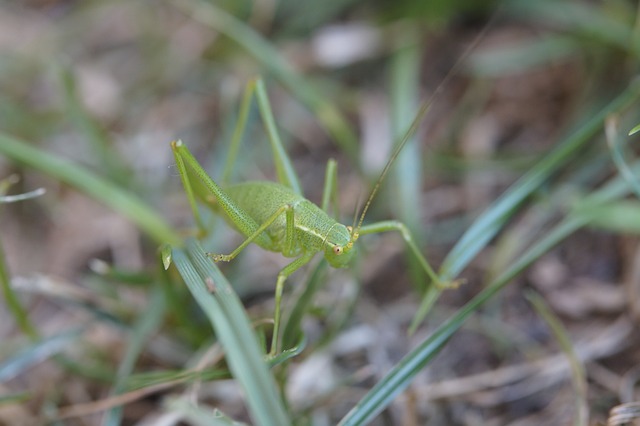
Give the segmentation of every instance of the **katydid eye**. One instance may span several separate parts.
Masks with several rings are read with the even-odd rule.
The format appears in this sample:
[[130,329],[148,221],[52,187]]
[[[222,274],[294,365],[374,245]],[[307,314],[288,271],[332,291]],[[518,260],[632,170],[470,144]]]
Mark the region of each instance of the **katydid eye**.
[[340,246],[334,246],[333,249],[334,254],[337,255],[341,255],[343,252],[343,248]]

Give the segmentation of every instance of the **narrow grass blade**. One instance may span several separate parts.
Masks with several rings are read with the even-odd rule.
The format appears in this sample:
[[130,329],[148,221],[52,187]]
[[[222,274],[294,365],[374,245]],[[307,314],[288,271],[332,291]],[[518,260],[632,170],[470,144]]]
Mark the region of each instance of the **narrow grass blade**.
[[7,135],[0,133],[0,153],[15,161],[29,166],[53,177],[73,187],[112,208],[130,219],[159,244],[166,243],[177,245],[181,243],[181,238],[152,208],[148,206],[137,197],[106,180],[92,173],[86,169],[65,159],[37,149],[24,142]]
[[[148,307],[141,315],[133,328],[124,357],[119,367],[112,395],[117,395],[126,391],[126,384],[129,377],[133,371],[135,363],[152,333],[156,331],[161,324],[166,308],[165,294],[160,287],[156,287],[153,292],[149,301]],[[102,424],[106,426],[115,426],[121,424],[122,410],[122,406],[117,406],[108,411]]]
[[242,305],[226,279],[195,240],[187,240],[186,249],[174,249],[173,260],[193,296],[210,320],[218,338],[225,349],[227,362],[233,375],[244,388],[249,409],[256,424],[265,425],[284,426],[290,424],[274,381],[268,369],[258,342]]
[[[414,41],[417,37],[407,34],[408,44],[394,52],[391,70],[391,90],[393,135],[392,140],[400,140],[411,126],[413,116],[419,105],[420,55],[419,44]],[[392,195],[395,199],[393,206],[399,209],[398,216],[408,227],[420,242],[421,236],[418,230],[422,229],[419,218],[419,214],[422,197],[422,157],[414,134],[406,144],[396,159],[397,163],[394,167],[394,190]]]
[[32,366],[47,359],[69,347],[72,342],[80,338],[85,328],[79,327],[44,339],[28,347],[9,359],[0,364],[0,382],[9,380],[19,375]]
[[[636,83],[608,105],[597,115],[564,141],[516,182],[502,195],[496,200],[490,208],[478,217],[462,236],[444,259],[440,271],[443,281],[450,281],[457,277],[462,271],[503,227],[517,210],[523,201],[535,191],[555,172],[580,153],[580,148],[588,142],[592,136],[600,130],[607,115],[622,108],[640,95],[640,84]],[[409,329],[413,333],[440,296],[441,290],[432,286],[425,295]]]
[[13,316],[20,330],[28,336],[34,339],[38,337],[38,333],[30,320],[27,312],[22,305],[10,281],[10,276],[5,259],[4,250],[0,241],[0,286],[2,289],[2,293],[7,307]]
[[532,291],[528,291],[527,297],[541,317],[545,320],[559,344],[561,348],[568,358],[571,369],[571,375],[575,393],[575,418],[573,424],[577,426],[588,426],[587,382],[584,366],[577,355],[574,349],[567,332],[558,317],[554,314],[540,295]]
[[461,272],[468,264],[486,245],[502,227],[505,222],[524,200],[555,172],[572,159],[590,139],[594,135],[601,130],[605,119],[609,114],[622,109],[640,96],[640,82],[634,81],[625,91],[606,106],[596,115],[569,137],[514,184],[493,204],[491,208],[481,215],[460,239],[445,259],[441,270],[445,281],[451,280]]
[[[459,275],[462,271],[502,228],[509,219],[517,210],[523,201],[536,190],[554,173],[576,156],[580,154],[582,148],[597,132],[601,130],[606,117],[615,112],[621,110],[639,98],[640,94],[640,81],[636,80],[623,92],[560,144],[542,160],[516,182],[501,196],[493,203],[492,207],[479,216],[458,241],[445,258],[440,269],[441,279],[445,281],[451,281]],[[410,333],[417,328],[439,297],[441,290],[432,285],[425,295],[409,329]]]

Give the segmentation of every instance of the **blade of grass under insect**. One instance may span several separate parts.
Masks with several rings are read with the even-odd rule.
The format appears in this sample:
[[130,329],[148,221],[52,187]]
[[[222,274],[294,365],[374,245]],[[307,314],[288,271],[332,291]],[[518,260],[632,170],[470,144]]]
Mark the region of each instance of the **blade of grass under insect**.
[[33,339],[38,338],[38,333],[29,319],[29,315],[22,305],[10,281],[10,276],[5,259],[4,250],[0,241],[0,285],[2,288],[2,293],[6,304],[20,330],[26,335]]
[[73,342],[81,337],[86,327],[78,327],[43,339],[29,346],[1,364],[0,365],[0,382],[6,381],[16,377],[32,366],[43,361],[64,350],[69,347]]
[[283,86],[289,90],[309,108],[344,152],[348,155],[353,164],[359,167],[357,138],[349,126],[346,120],[332,104],[325,100],[321,92],[303,78],[288,64],[279,51],[270,44],[255,31],[244,23],[222,9],[217,7],[210,3],[205,3],[200,0],[174,0],[173,4],[190,15],[193,19],[211,27],[227,36],[245,49],[277,78]]
[[[166,308],[166,304],[165,293],[157,286],[152,293],[147,307],[140,316],[136,322],[132,330],[123,359],[119,366],[113,390],[112,395],[117,395],[126,391],[126,383],[134,368],[136,362],[145,345],[149,338],[160,326],[164,316]],[[116,406],[107,412],[102,424],[106,426],[115,426],[121,424],[122,412],[122,406]]]
[[226,352],[226,359],[233,376],[239,381],[245,392],[250,413],[256,424],[280,426],[290,424],[274,381],[268,369],[256,337],[240,301],[226,279],[215,265],[206,255],[200,245],[194,239],[187,240],[186,249],[173,249],[173,260],[193,296],[210,320],[218,338]]
[[38,170],[55,178],[81,191],[127,217],[131,220],[159,244],[166,243],[177,245],[181,242],[180,236],[151,208],[134,195],[120,188],[108,181],[92,173],[83,167],[63,158],[39,150],[24,142],[7,135],[0,133],[0,153],[15,161]]
[[[417,373],[442,349],[449,339],[478,308],[502,289],[515,277],[531,265],[536,260],[576,231],[589,223],[589,218],[573,215],[569,215],[545,235],[518,259],[514,261],[508,269],[464,306],[417,347],[408,354],[379,382],[360,401],[340,422],[341,426],[363,425],[369,422],[390,404],[393,399],[408,386]],[[588,197],[584,202],[583,206],[602,206],[617,198],[625,196],[629,190],[628,183],[618,176],[606,184],[599,190]],[[634,173],[640,173],[640,161],[633,168]]]
[[559,319],[551,310],[543,298],[536,292],[529,290],[526,296],[533,305],[536,311],[544,320],[551,330],[560,347],[567,356],[571,370],[571,374],[575,395],[575,416],[573,424],[577,426],[584,426],[588,425],[587,384],[584,366],[577,355],[572,344],[567,332]]

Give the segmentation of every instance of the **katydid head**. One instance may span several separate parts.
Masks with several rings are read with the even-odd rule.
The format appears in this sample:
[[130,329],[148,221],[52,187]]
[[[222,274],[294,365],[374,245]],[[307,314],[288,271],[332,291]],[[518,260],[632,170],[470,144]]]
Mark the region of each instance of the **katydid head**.
[[332,267],[337,268],[343,268],[348,266],[355,252],[352,227],[342,225],[342,224],[337,223],[331,227],[331,228],[327,234],[324,244],[324,252],[325,258]]

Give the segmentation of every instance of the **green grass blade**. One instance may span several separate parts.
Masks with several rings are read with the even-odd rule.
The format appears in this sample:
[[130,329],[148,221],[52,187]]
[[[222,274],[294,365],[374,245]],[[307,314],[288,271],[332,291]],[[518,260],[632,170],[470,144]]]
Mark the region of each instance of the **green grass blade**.
[[573,424],[577,426],[584,426],[588,425],[587,383],[584,366],[574,349],[568,334],[558,317],[554,314],[545,301],[539,294],[529,290],[527,297],[534,307],[537,312],[545,321],[549,327],[562,350],[567,356],[571,370],[571,375],[575,393],[575,418]]
[[206,255],[198,242],[188,239],[186,249],[174,249],[173,260],[193,296],[210,320],[218,338],[225,349],[227,362],[233,375],[244,388],[249,409],[256,424],[280,426],[290,424],[272,376],[269,371],[256,337],[240,301],[226,279],[215,265]]
[[[635,81],[622,93],[559,145],[516,182],[502,195],[497,199],[489,209],[479,216],[458,241],[445,258],[440,269],[441,276],[444,281],[451,281],[460,274],[463,270],[500,230],[525,199],[538,189],[540,185],[567,163],[576,155],[580,154],[581,150],[597,132],[601,130],[607,116],[622,109],[640,96],[640,82]],[[424,297],[410,327],[410,331],[414,331],[422,321],[440,295],[441,291],[434,287],[430,287]]]
[[79,327],[45,338],[21,351],[21,352],[0,364],[0,382],[6,381],[16,377],[32,366],[47,359],[69,347],[72,343],[81,337],[85,329],[84,327]]
[[[159,328],[164,317],[166,309],[166,303],[165,294],[160,287],[155,287],[146,309],[140,316],[133,328],[125,354],[118,370],[115,384],[112,395],[117,395],[126,391],[127,380],[131,376],[138,358],[150,336]],[[106,426],[115,426],[121,424],[122,410],[122,406],[117,406],[107,412],[102,424]]]
[[[414,41],[415,36],[410,37],[406,35],[409,40],[408,45],[403,46],[394,53],[391,69],[391,91],[393,135],[392,140],[400,140],[410,127],[415,111],[419,108],[420,62],[420,53],[419,44]],[[408,227],[419,242],[421,235],[417,231],[423,228],[420,223],[419,211],[422,204],[422,157],[414,134],[406,144],[396,159],[397,163],[394,167],[394,188],[393,195],[395,199],[392,205],[399,209],[397,215]]]
[[640,83],[636,81],[573,134],[569,137],[514,184],[495,202],[491,208],[481,215],[460,239],[444,260],[441,271],[445,281],[451,280],[459,274],[478,253],[496,234],[502,227],[505,222],[524,200],[555,172],[569,161],[574,155],[579,154],[582,147],[602,128],[605,118],[610,114],[623,108],[640,96]]
[[24,142],[7,135],[0,133],[0,153],[17,162],[29,166],[53,177],[73,187],[119,212],[130,219],[159,244],[166,243],[177,245],[181,243],[181,238],[152,208],[148,206],[137,197],[106,180],[92,173],[83,167],[63,158],[39,150]]
[[38,337],[38,333],[30,320],[27,312],[22,305],[15,291],[11,284],[9,271],[5,259],[4,250],[0,242],[0,285],[5,302],[9,310],[13,316],[20,330],[28,336],[34,339]]

